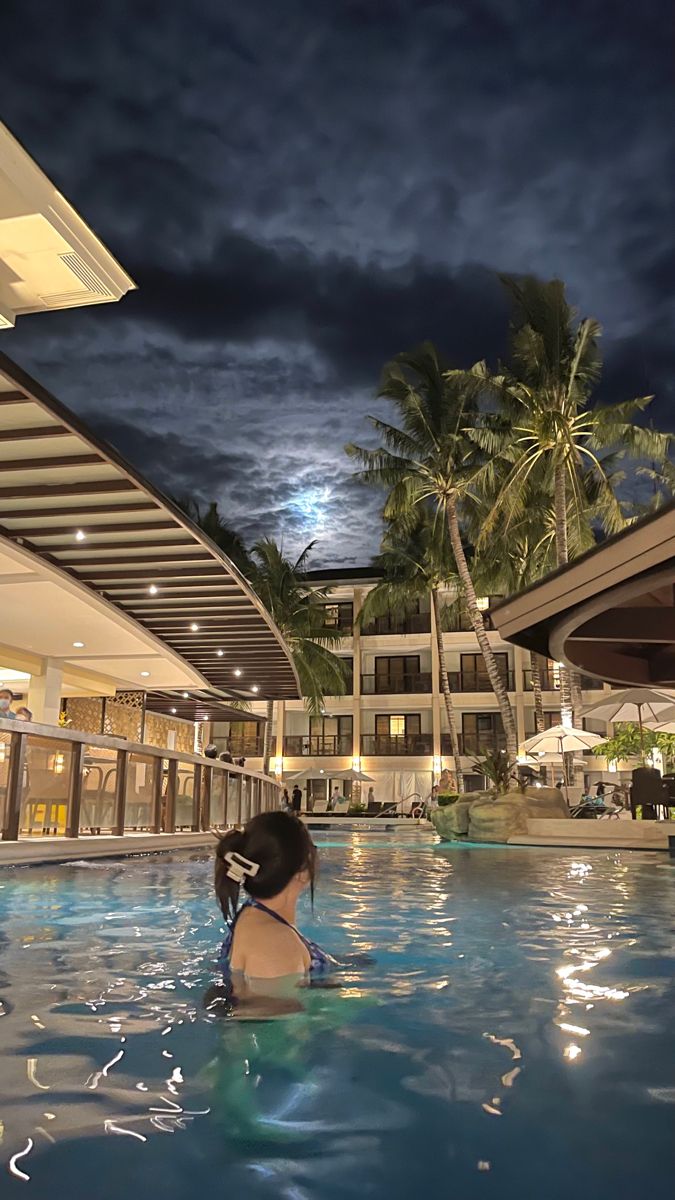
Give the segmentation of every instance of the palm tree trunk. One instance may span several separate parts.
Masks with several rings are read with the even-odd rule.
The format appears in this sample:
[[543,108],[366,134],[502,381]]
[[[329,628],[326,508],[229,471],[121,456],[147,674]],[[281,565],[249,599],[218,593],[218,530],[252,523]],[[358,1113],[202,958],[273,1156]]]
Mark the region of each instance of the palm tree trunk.
[[504,679],[500,672],[486,632],[482,614],[478,607],[476,594],[465,554],[460,531],[455,499],[453,495],[447,503],[447,523],[455,561],[467,604],[472,625],[485,663],[488,676],[499,705],[505,732],[507,751],[511,757],[516,758],[518,746],[516,726]]
[[[565,465],[561,461],[554,467],[554,499],[555,521],[556,561],[559,567],[564,566],[569,560],[567,520],[567,505]],[[566,667],[560,666],[561,695],[561,723],[575,727],[575,719],[580,719],[579,705],[575,714],[573,679],[573,673]],[[567,785],[574,785],[574,776],[573,755],[566,753],[563,757],[563,770]]]
[[535,730],[538,734],[544,731],[543,686],[542,685],[542,669],[543,663],[542,656],[534,651],[530,651],[530,663],[534,704]]
[[266,776],[269,772],[269,767],[271,754],[272,736],[272,730],[274,710],[274,700],[268,700],[266,710],[266,720],[264,737],[263,756],[263,772]]
[[431,597],[434,613],[436,635],[442,688],[454,763],[457,790],[459,794],[464,793],[464,782],[456,718],[446,666],[445,650],[443,640],[443,634],[440,622],[440,610],[438,592],[436,588],[431,588]]

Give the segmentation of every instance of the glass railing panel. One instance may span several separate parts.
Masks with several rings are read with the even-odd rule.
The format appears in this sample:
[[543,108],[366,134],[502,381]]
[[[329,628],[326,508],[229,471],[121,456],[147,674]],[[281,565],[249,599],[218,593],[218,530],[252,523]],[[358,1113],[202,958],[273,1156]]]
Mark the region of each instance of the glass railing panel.
[[126,798],[124,822],[125,832],[152,832],[154,827],[154,783],[156,771],[161,771],[161,759],[133,752],[128,755],[126,786]]
[[114,833],[117,775],[117,754],[114,750],[88,745],[83,747],[79,830],[81,836]]
[[67,826],[73,744],[59,739],[29,734],[25,739],[25,754],[20,807],[19,831],[20,837],[49,836],[65,836]]

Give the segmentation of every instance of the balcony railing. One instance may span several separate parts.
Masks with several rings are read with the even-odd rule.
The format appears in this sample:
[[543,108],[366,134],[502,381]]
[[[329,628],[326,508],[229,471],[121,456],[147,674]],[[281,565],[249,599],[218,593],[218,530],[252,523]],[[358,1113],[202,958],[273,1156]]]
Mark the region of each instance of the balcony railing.
[[235,758],[242,757],[259,757],[263,755],[264,751],[264,738],[260,737],[229,737],[227,740],[227,749]]
[[421,734],[394,735],[364,734],[361,738],[361,752],[363,756],[387,755],[392,756],[402,756],[427,755],[433,752],[433,739],[431,734]]
[[421,634],[431,633],[431,617],[429,612],[423,613],[414,613],[404,617],[396,617],[387,615],[376,618],[362,628],[363,636]]
[[38,724],[1,719],[0,724],[0,834],[7,841],[45,836],[72,837],[100,834],[119,836],[141,832],[160,834],[186,830],[196,832],[243,823],[256,814],[279,807],[279,785],[259,772],[195,755],[99,735]]
[[343,735],[287,735],[284,739],[284,754],[290,757],[305,756],[321,756],[334,755],[338,756],[351,755],[353,746],[352,733]]
[[411,694],[416,693],[422,693],[427,694],[431,692],[431,674],[424,672],[415,672],[402,675],[365,674],[361,676],[361,690],[363,695]]
[[[505,735],[500,731],[482,731],[478,733],[459,733],[460,754],[468,756],[480,756],[506,749]],[[452,748],[449,733],[443,733],[441,739],[441,749],[443,755],[452,755]]]
[[[488,693],[492,692],[492,686],[488,676],[483,672],[460,671],[458,672],[448,672],[448,682],[452,692],[460,693],[475,692]],[[499,673],[508,692],[514,690],[514,672],[510,670],[500,670]]]
[[[558,673],[551,670],[542,670],[541,674],[543,691],[560,691],[560,679]],[[580,679],[582,690],[602,690],[604,686],[603,681],[581,674]],[[524,671],[524,689],[528,691],[533,691],[532,672],[529,668]]]

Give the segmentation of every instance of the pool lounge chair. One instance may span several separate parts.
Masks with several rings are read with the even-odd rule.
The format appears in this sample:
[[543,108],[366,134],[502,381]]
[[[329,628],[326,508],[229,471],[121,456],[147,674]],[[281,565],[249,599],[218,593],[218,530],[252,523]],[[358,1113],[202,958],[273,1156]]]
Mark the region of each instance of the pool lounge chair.
[[312,815],[325,815],[328,811],[328,801],[324,799],[318,799],[313,802],[312,811]]
[[349,799],[342,799],[335,802],[333,808],[333,815],[347,815],[349,808]]

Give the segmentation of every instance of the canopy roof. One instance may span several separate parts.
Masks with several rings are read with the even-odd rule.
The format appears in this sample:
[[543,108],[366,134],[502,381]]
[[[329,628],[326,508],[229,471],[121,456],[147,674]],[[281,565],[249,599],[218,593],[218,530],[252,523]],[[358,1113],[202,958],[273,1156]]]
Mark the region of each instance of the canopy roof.
[[616,684],[675,684],[675,504],[671,503],[515,596],[509,598],[491,610],[493,621],[503,638],[588,674]]
[[146,694],[146,709],[150,712],[168,715],[174,715],[190,721],[250,721],[263,725],[267,719],[250,711],[234,708],[214,692],[189,690],[191,691],[154,691]]
[[245,698],[299,698],[300,688],[290,653],[271,618],[235,566],[184,513],[134,471],[111,447],[96,439],[84,424],[4,355],[0,354],[0,545],[36,557],[57,570],[72,595],[74,580],[82,591],[94,594],[166,645],[193,673],[193,681]]

